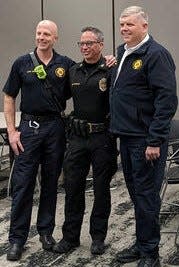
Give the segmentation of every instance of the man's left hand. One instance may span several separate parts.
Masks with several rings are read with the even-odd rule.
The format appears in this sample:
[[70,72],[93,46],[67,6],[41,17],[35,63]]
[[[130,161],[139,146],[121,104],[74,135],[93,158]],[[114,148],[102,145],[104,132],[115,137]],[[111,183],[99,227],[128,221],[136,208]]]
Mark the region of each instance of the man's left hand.
[[148,146],[146,149],[145,153],[146,159],[147,160],[152,160],[150,161],[158,159],[160,156],[160,147],[154,147]]
[[117,65],[117,61],[115,57],[112,55],[106,55],[105,57],[106,61],[106,65],[107,67],[111,67],[115,65]]

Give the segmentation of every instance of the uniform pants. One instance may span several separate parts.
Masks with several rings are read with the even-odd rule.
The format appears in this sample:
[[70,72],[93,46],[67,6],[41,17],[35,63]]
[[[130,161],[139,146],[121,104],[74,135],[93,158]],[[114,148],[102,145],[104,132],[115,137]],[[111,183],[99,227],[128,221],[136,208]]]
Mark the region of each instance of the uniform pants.
[[63,225],[63,238],[67,241],[75,243],[78,243],[80,239],[80,234],[85,208],[85,192],[86,178],[92,163],[93,177],[94,201],[92,211],[90,218],[90,234],[93,240],[104,240],[107,233],[108,223],[111,207],[110,184],[111,179],[116,170],[117,158],[116,140],[108,133],[96,133],[90,134],[89,138],[80,137],[75,135],[70,139],[64,162],[64,168],[65,190],[66,194],[65,203],[65,221]]
[[29,231],[33,201],[33,196],[39,164],[41,164],[41,189],[38,212],[37,219],[37,229],[40,235],[47,234],[52,234],[55,224],[55,217],[57,193],[57,183],[61,170],[65,147],[65,133],[63,123],[60,118],[56,118],[56,119],[40,123],[39,129],[35,129],[29,126],[29,121],[22,120],[19,128],[21,141],[24,148],[24,152],[21,152],[19,156],[15,156],[15,162],[12,175],[12,200],[11,217],[9,237],[9,242],[24,245],[27,239]]
[[146,143],[145,138],[138,137],[140,138],[121,136],[120,139],[120,144],[121,160],[125,179],[126,183],[129,193],[134,205],[135,210],[136,228],[137,245],[141,255],[145,255],[158,256],[158,247],[160,240],[160,236],[159,215],[161,203],[160,196],[160,191],[163,180],[168,146],[168,142],[162,143],[160,151],[160,158],[154,161],[146,161],[145,157]]

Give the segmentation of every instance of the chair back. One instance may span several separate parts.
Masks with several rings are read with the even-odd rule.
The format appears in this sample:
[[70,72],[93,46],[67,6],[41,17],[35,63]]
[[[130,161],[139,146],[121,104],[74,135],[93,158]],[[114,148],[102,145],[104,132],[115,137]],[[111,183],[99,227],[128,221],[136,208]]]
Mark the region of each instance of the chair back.
[[171,125],[169,137],[169,141],[174,141],[178,140],[179,142],[179,120],[175,119],[174,118],[171,122]]

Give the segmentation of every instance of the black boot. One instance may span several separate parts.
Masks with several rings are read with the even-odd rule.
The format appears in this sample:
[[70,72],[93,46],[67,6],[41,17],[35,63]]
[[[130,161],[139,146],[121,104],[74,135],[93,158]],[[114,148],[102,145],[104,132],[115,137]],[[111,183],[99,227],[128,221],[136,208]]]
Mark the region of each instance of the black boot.
[[97,255],[102,255],[105,251],[105,245],[103,241],[99,240],[93,240],[91,246],[91,248],[90,249],[92,254]]
[[12,244],[11,244],[9,249],[7,253],[7,260],[12,261],[16,261],[20,260],[20,259],[22,255],[23,250],[23,246],[20,245],[16,243]]
[[139,252],[136,244],[132,245],[131,247],[127,248],[120,252],[116,255],[116,261],[120,262],[121,263],[126,263],[135,261],[139,259],[140,258],[140,254]]
[[42,248],[45,250],[50,251],[52,250],[52,248],[56,242],[55,241],[53,237],[51,236],[53,235],[41,235],[39,239],[39,240],[42,244]]
[[161,266],[160,263],[159,257],[155,258],[154,258],[147,256],[146,257],[142,257],[137,266],[138,267],[159,267]]
[[53,246],[53,252],[61,254],[63,253],[67,253],[71,251],[75,248],[79,246],[80,244],[80,242],[72,243],[74,242],[69,242],[64,239],[61,239],[60,241]]

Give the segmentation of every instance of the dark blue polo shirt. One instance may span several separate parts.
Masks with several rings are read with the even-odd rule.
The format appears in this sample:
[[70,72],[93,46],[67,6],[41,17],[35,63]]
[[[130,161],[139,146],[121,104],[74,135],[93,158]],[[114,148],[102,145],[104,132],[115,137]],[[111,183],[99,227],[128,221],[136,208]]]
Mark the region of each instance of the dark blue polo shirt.
[[[51,94],[44,84],[44,80],[39,79],[34,71],[34,65],[31,58],[29,54],[25,55],[20,57],[15,61],[13,65],[7,81],[3,89],[6,94],[16,98],[16,97],[21,89],[21,97],[20,110],[24,113],[38,115],[58,113],[58,109],[55,105]],[[69,58],[65,56],[60,55],[53,51],[53,57],[46,67],[44,64],[44,67],[47,73],[48,79],[53,87],[58,98],[64,110],[66,104],[66,100],[70,97],[69,76],[69,68],[76,63]],[[38,57],[39,64],[43,64]],[[37,55],[35,51],[36,57]]]

